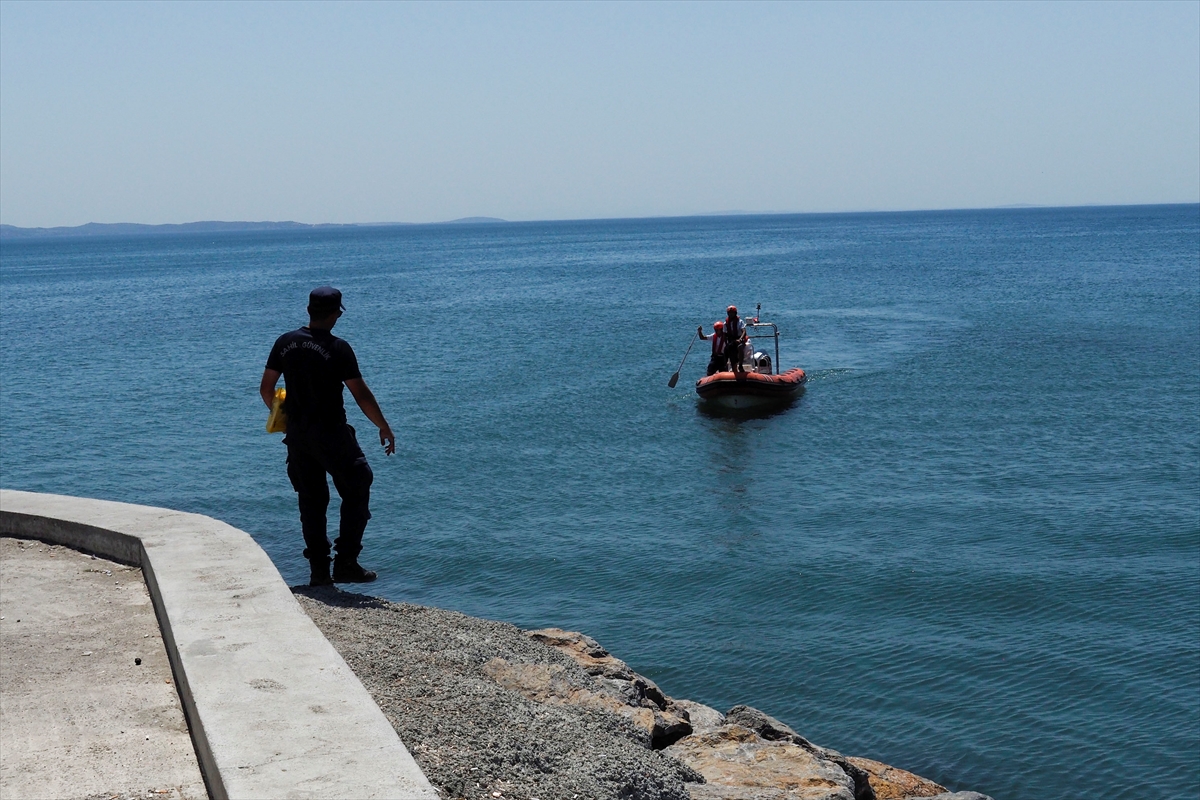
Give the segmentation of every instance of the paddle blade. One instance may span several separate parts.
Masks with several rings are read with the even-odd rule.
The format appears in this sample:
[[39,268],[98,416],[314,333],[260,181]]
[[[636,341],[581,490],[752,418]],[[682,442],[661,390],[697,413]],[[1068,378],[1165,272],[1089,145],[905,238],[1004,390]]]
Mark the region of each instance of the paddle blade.
[[674,388],[678,381],[679,377],[679,373],[678,371],[670,377],[668,384],[668,388]]

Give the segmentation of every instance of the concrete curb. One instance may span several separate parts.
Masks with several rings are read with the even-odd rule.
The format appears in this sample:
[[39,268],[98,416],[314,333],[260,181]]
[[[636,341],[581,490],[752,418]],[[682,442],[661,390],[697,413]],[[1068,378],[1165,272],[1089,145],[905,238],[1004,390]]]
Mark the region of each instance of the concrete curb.
[[209,517],[166,509],[54,495],[0,489],[0,533],[64,545],[142,567],[209,791],[214,800],[264,798],[384,798],[434,800],[438,797],[380,709],[339,654],[304,613],[269,558],[247,533]]

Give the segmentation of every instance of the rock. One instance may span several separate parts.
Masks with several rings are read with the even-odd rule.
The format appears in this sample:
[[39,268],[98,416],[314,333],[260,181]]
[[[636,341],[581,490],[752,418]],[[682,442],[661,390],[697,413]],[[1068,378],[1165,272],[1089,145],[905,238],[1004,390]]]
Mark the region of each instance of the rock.
[[675,705],[687,713],[690,722],[695,733],[708,732],[725,724],[725,716],[715,709],[697,702],[688,700],[674,700]]
[[809,749],[785,740],[768,740],[741,725],[728,724],[709,732],[690,735],[664,750],[701,774],[707,783],[688,787],[693,800],[854,800],[854,782],[839,766],[814,754]]
[[625,662],[613,656],[595,640],[581,633],[566,631],[556,628],[548,628],[526,632],[530,638],[556,648],[571,657],[590,674],[612,680],[629,682],[635,686],[640,698],[648,699],[661,709],[666,709],[670,701],[652,681],[632,671]]
[[726,713],[726,724],[737,724],[754,731],[764,739],[771,741],[789,741],[809,751],[820,758],[836,764],[850,777],[854,784],[853,800],[876,800],[867,772],[849,761],[845,756],[834,750],[814,745],[785,724],[757,709],[746,705],[736,705]]
[[603,710],[624,717],[646,733],[645,745],[659,750],[691,732],[691,727],[686,718],[660,708],[639,694],[633,682],[602,679],[586,684],[577,679],[562,665],[537,663],[513,663],[497,656],[482,666],[482,672],[502,686],[536,702]]
[[757,709],[746,705],[736,705],[726,713],[726,724],[737,724],[747,728],[757,733],[763,738],[769,740],[787,740],[799,744],[812,746],[810,742],[802,737],[787,725]]
[[971,791],[962,791],[960,792],[948,792],[933,796],[931,800],[993,800],[990,796]]
[[557,628],[547,628],[527,631],[525,635],[534,640],[558,649],[568,655],[587,670],[590,674],[625,680],[633,680],[634,674],[623,661],[613,656],[595,640],[581,633],[568,631]]
[[618,713],[635,721],[641,728],[646,729],[648,719],[652,725],[653,713],[650,709],[630,705],[613,692],[607,692],[598,686],[589,686],[576,681],[563,665],[536,663],[514,663],[496,656],[483,665],[481,671],[502,686],[537,702],[558,705],[572,705]]
[[[595,640],[581,633],[554,628],[526,631],[530,639],[552,647],[567,655],[606,687],[610,695],[619,698],[626,710],[618,711],[651,733],[651,746],[655,749],[662,749],[692,732],[688,712],[664,694],[654,682],[630,669],[626,663],[612,655]],[[649,718],[644,714],[631,712],[627,709],[649,709],[652,713]],[[652,720],[648,727],[644,722],[648,719]]]
[[862,770],[868,774],[870,784],[877,800],[909,800],[913,798],[923,798],[932,797],[946,793],[946,788],[912,773],[870,759],[857,757],[846,757],[846,761]]

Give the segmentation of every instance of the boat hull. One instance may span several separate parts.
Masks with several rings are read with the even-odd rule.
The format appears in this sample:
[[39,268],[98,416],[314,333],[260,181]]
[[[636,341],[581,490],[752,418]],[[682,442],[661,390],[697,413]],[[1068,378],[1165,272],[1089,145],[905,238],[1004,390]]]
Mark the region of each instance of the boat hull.
[[803,369],[795,368],[778,375],[767,375],[751,372],[718,372],[697,381],[696,392],[703,401],[714,406],[734,410],[753,410],[785,404],[795,399],[803,390],[807,378]]

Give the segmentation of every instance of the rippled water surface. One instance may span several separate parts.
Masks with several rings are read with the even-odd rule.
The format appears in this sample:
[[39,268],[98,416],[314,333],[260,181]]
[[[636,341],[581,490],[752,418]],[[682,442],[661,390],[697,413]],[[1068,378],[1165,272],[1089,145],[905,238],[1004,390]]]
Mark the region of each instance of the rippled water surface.
[[[338,325],[401,439],[398,458],[376,454],[371,424],[350,411],[377,476],[363,562],[381,571],[377,594],[532,626],[583,629],[674,695],[725,708],[743,701],[779,717],[816,742],[1001,798],[1193,796],[1200,779],[1200,208],[1156,207],[433,226],[256,234],[6,241],[0,247],[0,475],[3,486],[174,507],[216,516],[252,533],[292,583],[308,575],[280,437],[266,434],[256,385],[276,335],[301,324],[308,289],[329,281],[344,290],[348,311]],[[783,330],[782,363],[810,371],[810,388],[789,411],[752,420],[710,416],[698,409],[692,383],[705,366],[704,343],[693,349],[676,390],[666,386],[697,324],[711,324],[728,302],[762,311]]]

